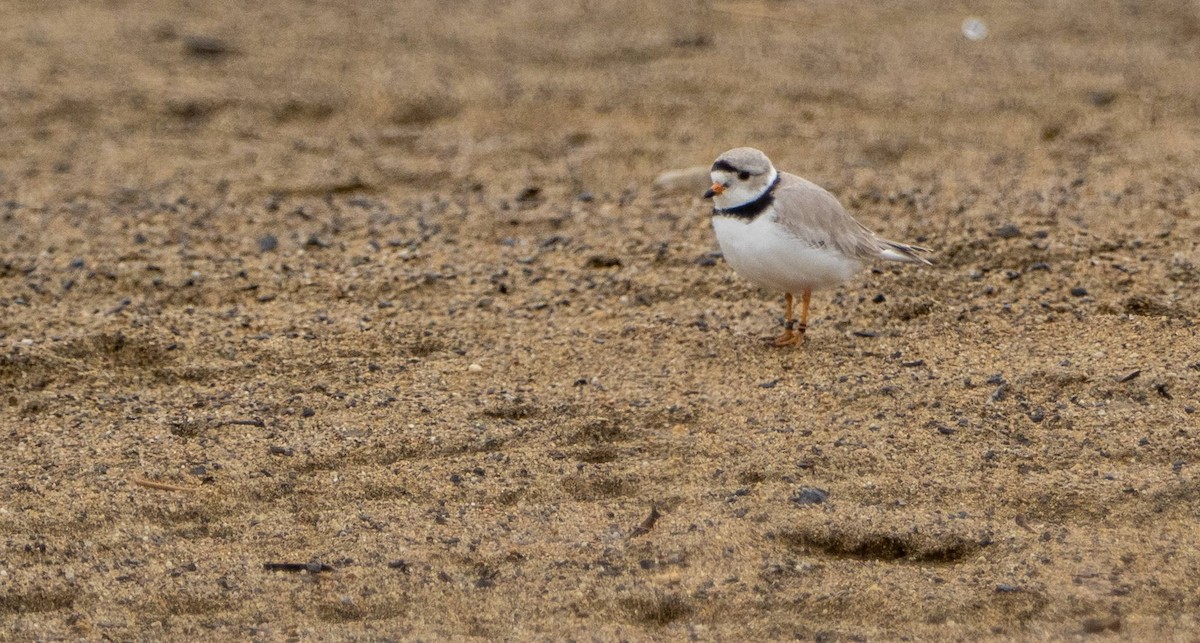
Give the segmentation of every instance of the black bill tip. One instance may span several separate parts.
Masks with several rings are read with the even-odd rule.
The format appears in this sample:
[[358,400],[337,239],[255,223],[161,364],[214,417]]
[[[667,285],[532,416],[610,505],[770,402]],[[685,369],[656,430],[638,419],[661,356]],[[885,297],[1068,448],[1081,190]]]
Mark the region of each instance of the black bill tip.
[[716,194],[713,189],[709,188],[704,194],[702,198],[709,199],[713,198]]

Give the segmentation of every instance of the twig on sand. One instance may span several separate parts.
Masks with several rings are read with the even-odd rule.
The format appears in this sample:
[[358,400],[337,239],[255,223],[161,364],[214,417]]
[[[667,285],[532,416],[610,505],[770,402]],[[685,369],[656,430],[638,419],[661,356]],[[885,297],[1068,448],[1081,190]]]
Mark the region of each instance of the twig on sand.
[[150,489],[166,491],[185,492],[197,491],[197,487],[174,485],[150,480],[142,478],[132,478],[131,481],[135,485]]
[[260,419],[234,419],[232,420],[227,420],[220,423],[220,426],[236,425],[249,426],[253,426],[259,428],[265,428],[265,422]]
[[644,535],[652,529],[661,515],[656,506],[652,505],[649,515],[637,526],[631,531],[630,538]]
[[271,571],[303,572],[314,573],[335,571],[335,568],[330,565],[317,562],[303,563],[273,562],[265,562],[263,565],[264,570]]

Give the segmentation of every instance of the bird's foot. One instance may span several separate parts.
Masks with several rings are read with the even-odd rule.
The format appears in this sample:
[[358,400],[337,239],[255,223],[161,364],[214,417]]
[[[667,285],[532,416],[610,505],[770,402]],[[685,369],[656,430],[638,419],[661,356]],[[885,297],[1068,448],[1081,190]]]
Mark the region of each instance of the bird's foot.
[[797,346],[803,344],[805,340],[805,333],[806,327],[802,326],[795,328],[789,327],[785,328],[784,332],[770,341],[776,346]]

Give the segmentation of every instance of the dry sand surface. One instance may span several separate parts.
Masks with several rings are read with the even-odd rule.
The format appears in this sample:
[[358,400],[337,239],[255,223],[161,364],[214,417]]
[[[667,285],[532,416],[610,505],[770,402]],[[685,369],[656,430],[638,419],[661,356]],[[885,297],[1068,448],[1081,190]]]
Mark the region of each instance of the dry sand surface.
[[[0,5],[0,630],[17,639],[767,639],[1192,638],[1200,624],[1200,354],[1195,323],[1200,313],[1200,6],[1195,2],[750,2],[733,4],[568,2],[13,2]],[[829,187],[856,217],[885,236],[932,247],[936,267],[882,265],[815,299],[807,346],[782,351],[761,341],[778,331],[783,298],[748,287],[717,256],[701,179],[671,190],[652,187],[661,171],[703,165],[737,144],[764,148],[778,165]],[[959,29],[972,10],[989,25],[988,38],[972,43]]]

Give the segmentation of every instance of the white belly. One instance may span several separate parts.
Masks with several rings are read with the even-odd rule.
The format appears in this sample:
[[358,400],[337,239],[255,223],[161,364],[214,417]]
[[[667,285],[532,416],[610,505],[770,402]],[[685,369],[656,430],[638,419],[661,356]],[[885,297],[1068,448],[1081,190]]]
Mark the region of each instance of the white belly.
[[742,277],[765,289],[776,292],[797,294],[806,289],[828,288],[845,281],[862,269],[862,263],[825,247],[814,247],[798,239],[771,221],[769,211],[749,222],[730,217],[714,216],[711,221],[726,262]]

